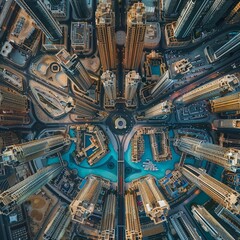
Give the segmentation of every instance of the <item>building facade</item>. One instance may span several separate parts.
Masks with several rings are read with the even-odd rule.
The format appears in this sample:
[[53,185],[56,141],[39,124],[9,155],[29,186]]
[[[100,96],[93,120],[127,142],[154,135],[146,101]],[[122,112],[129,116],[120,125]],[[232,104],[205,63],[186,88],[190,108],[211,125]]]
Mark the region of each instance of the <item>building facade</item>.
[[96,24],[96,28],[98,44],[98,48],[102,67],[103,71],[116,69],[116,49],[115,28],[115,14],[112,9],[112,4],[106,2],[102,2],[98,4],[97,9],[95,14]]
[[204,191],[211,198],[222,206],[229,210],[235,214],[239,214],[240,212],[240,197],[239,193],[234,190],[223,183],[215,179],[207,174],[204,170],[200,169],[194,167],[189,165],[186,165],[181,168],[181,170],[184,176],[197,186],[200,190]]
[[226,96],[222,97],[212,100],[210,100],[211,110],[212,112],[216,113],[223,112],[227,112],[232,111],[239,112],[240,110],[240,92],[239,92]]
[[175,101],[178,103],[183,104],[187,104],[198,101],[206,99],[210,99],[217,96],[220,96],[229,92],[231,92],[235,90],[235,88],[239,86],[239,79],[236,75],[232,74],[233,75],[225,75],[225,76],[196,88],[193,90],[186,93]]
[[125,95],[126,105],[127,107],[136,106],[136,99],[135,99],[138,87],[141,80],[141,76],[135,71],[130,71],[125,77]]
[[43,1],[39,0],[16,0],[17,4],[27,12],[33,19],[46,36],[47,37],[52,40],[57,40],[61,38],[62,36],[62,30],[58,21],[54,19],[54,18],[51,13],[47,8],[47,7]]
[[7,146],[3,152],[2,155],[1,159],[3,163],[7,165],[9,164],[13,164],[17,162],[23,163],[26,162],[36,159],[36,158],[49,156],[53,154],[57,153],[63,149],[65,147],[70,144],[70,142],[68,138],[61,135],[54,135],[56,136],[52,136],[23,143]]
[[146,29],[146,17],[145,6],[143,3],[137,2],[139,3],[134,3],[130,10],[128,11],[127,18],[127,32],[125,50],[125,58],[124,60],[125,64],[125,68],[129,70],[135,70],[137,71],[139,67],[141,62],[144,44],[145,33]]
[[201,160],[207,160],[214,163],[219,165],[230,171],[237,171],[240,167],[240,150],[232,148],[227,148],[201,140],[195,138],[187,137],[181,137],[180,139],[176,139],[174,145],[178,147],[178,149]]
[[105,71],[107,72],[103,72],[103,74],[101,76],[101,80],[103,84],[105,94],[107,98],[107,100],[105,97],[105,106],[115,106],[115,102],[117,97],[117,92],[116,79],[116,75],[111,71]]
[[230,233],[228,233],[224,227],[206,210],[205,207],[197,205],[198,206],[193,206],[191,211],[192,211],[194,217],[201,225],[204,230],[210,233],[210,234],[214,239],[225,240],[234,240]]
[[116,197],[115,195],[111,193],[107,197],[104,208],[103,216],[101,220],[101,224],[99,236],[99,240],[114,240],[115,238],[115,225],[116,207]]
[[61,49],[56,55],[57,58],[60,65],[62,66],[63,70],[72,82],[80,89],[84,91],[86,91],[90,88],[93,83],[93,82],[89,74],[85,68],[76,54],[70,55],[65,49]]
[[35,193],[42,187],[49,182],[55,177],[63,170],[63,166],[56,164],[42,169],[37,172],[29,177],[18,183],[12,187],[5,191],[0,194],[0,212],[3,214],[7,215],[12,211],[19,205],[26,201],[28,197]]
[[137,240],[142,240],[143,236],[142,237],[142,232],[140,222],[138,210],[137,206],[135,193],[132,193],[128,192],[125,196],[125,209],[126,227],[125,234],[126,240],[134,240],[139,239]]

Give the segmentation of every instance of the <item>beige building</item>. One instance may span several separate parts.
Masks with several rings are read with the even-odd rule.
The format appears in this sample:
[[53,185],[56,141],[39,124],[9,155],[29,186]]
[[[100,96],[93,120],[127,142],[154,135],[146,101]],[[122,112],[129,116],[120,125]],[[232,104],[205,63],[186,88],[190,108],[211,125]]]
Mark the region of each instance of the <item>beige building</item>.
[[240,92],[238,92],[227,96],[221,97],[210,101],[211,109],[212,112],[217,113],[221,112],[234,111],[239,112],[240,110]]
[[181,151],[193,156],[201,160],[207,160],[214,163],[219,165],[230,171],[236,172],[240,167],[240,150],[232,148],[227,148],[201,140],[195,138],[187,137],[181,137],[180,139],[176,139],[174,145],[178,147]]
[[22,181],[16,184],[10,188],[0,194],[0,213],[7,215],[11,212],[18,206],[27,200],[30,196],[34,194],[41,188],[59,174],[60,174],[64,167],[58,164],[55,164],[41,169],[34,174],[28,177]]
[[142,234],[139,216],[138,210],[137,206],[135,193],[132,193],[128,192],[125,196],[125,209],[126,227],[125,233],[126,235],[126,240],[134,240],[139,239],[137,240],[142,240]]
[[115,102],[117,97],[116,75],[111,71],[106,70],[108,71],[104,72],[103,73],[101,76],[101,80],[103,84],[105,95],[105,101],[104,103],[105,107],[113,107],[115,106]]
[[240,129],[240,119],[216,119],[218,120],[214,120],[212,124],[214,129],[220,129],[224,128],[235,129]]
[[95,14],[96,24],[97,36],[99,53],[103,71],[110,70],[112,70],[116,68],[116,49],[115,28],[115,14],[112,9],[112,4],[110,3],[104,2],[100,2],[97,7],[97,9]]
[[84,91],[86,91],[90,88],[93,83],[93,82],[88,72],[81,62],[77,55],[75,54],[72,55],[64,49],[62,49],[55,55],[57,58],[59,63],[63,69],[63,70],[72,82],[80,89]]
[[144,44],[145,33],[146,29],[146,17],[145,6],[143,3],[137,2],[139,3],[134,3],[128,12],[127,17],[127,32],[125,50],[125,68],[131,70],[138,70],[139,67],[141,62]]
[[231,92],[235,90],[235,88],[239,86],[239,79],[236,75],[232,74],[233,75],[226,75],[223,77],[217,79],[201,86],[196,88],[193,90],[186,93],[175,101],[179,102],[178,103],[186,104],[201,100],[208,99],[221,95],[228,93],[226,92]]
[[141,197],[146,215],[155,223],[153,224],[158,224],[163,222],[166,221],[166,217],[170,208],[169,204],[167,202],[157,186],[155,180],[152,176],[147,176],[133,181],[132,183],[132,187],[139,190],[139,194]]
[[71,203],[70,206],[70,210],[72,217],[72,221],[80,223],[84,223],[85,220],[93,213],[98,200],[98,199],[103,187],[109,188],[110,184],[110,182],[97,177],[92,175],[91,175],[87,177],[87,181],[83,187],[79,192],[75,198]]
[[56,136],[52,136],[23,143],[12,145],[6,147],[2,154],[2,159],[3,163],[10,164],[17,162],[27,162],[36,159],[36,158],[49,156],[56,153],[60,152],[62,149],[70,144],[68,137],[65,137],[61,135],[54,135]]
[[238,2],[232,10],[225,20],[226,21],[231,24],[234,24],[239,22],[240,20],[240,2]]
[[166,101],[160,103],[144,111],[144,116],[142,118],[148,119],[158,117],[163,117],[168,115],[172,113],[172,102],[170,100],[166,100]]
[[30,123],[30,119],[27,113],[28,113],[29,109],[29,102],[27,97],[18,93],[7,87],[0,86],[0,125],[7,126],[22,124],[26,124]]
[[92,26],[86,22],[72,22],[71,25],[71,46],[75,54],[76,53],[86,53],[90,51],[92,46],[91,47],[91,42]]
[[125,94],[126,106],[129,107],[135,107],[136,105],[136,99],[137,89],[141,80],[141,76],[135,71],[130,71],[125,77]]
[[115,238],[115,225],[116,207],[116,196],[112,193],[108,195],[105,204],[105,206],[102,219],[101,220],[101,224],[99,236],[99,240],[114,240]]
[[223,183],[215,179],[207,174],[204,170],[200,169],[194,167],[189,165],[184,165],[181,170],[184,176],[197,186],[197,187],[203,191],[208,195],[215,201],[227,209],[236,214],[240,214],[240,197],[239,193],[234,190]]

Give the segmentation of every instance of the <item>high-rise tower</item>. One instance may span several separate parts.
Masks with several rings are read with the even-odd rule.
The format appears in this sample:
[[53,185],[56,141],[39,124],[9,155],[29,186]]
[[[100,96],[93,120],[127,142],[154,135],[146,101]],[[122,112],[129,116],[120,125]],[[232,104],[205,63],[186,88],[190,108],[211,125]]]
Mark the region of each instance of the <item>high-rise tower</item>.
[[240,47],[240,33],[239,33],[231,39],[213,53],[213,57],[215,61],[218,60],[227,54],[234,51],[237,47]]
[[17,162],[21,162],[19,163],[30,161],[35,159],[39,157],[45,157],[56,153],[60,151],[66,146],[70,143],[69,139],[61,135],[56,135],[54,136],[47,137],[45,138],[39,139],[24,143],[17,144],[6,147],[6,148],[3,152],[1,157],[2,157],[1,161],[5,164],[11,164]]
[[112,9],[112,7],[111,3],[104,2],[100,2],[102,3],[99,3],[95,14],[97,35],[99,53],[103,71],[110,70],[112,70],[116,68],[116,49],[115,28],[115,15]]
[[47,37],[52,40],[57,40],[61,38],[62,36],[62,30],[58,21],[55,20],[51,13],[47,8],[46,4],[41,0],[15,0],[21,8],[23,8],[33,19],[46,36]]
[[135,71],[130,71],[125,77],[125,98],[127,107],[136,106],[135,99],[135,98],[137,91],[138,86],[141,80],[141,76]]
[[150,217],[150,219],[154,221],[154,224],[158,224],[164,221],[166,221],[166,217],[170,208],[169,205],[162,194],[157,186],[154,178],[149,176],[146,177],[141,179],[136,180],[136,182],[134,182],[135,185],[139,190],[140,195],[142,200],[146,215]]
[[16,92],[15,92],[9,88],[1,86],[0,87],[0,111],[14,111],[19,113],[23,112],[24,113],[28,112],[29,105],[27,97]]
[[138,210],[137,206],[135,193],[132,193],[128,192],[125,196],[125,207],[126,225],[126,231],[125,229],[126,239],[129,240],[134,240],[136,239],[141,240],[143,236],[142,235],[141,227],[140,222]]
[[225,0],[215,0],[210,8],[204,17],[202,21],[202,23],[206,29],[207,28],[210,29],[214,27],[218,21],[222,18],[229,8],[233,5],[233,1]]
[[47,227],[44,232],[43,239],[44,240],[53,240],[62,239],[63,235],[64,235],[65,231],[69,224],[71,219],[70,212],[68,206],[64,205],[63,205],[59,207],[56,213],[49,223],[48,223]]
[[[109,71],[105,71],[101,76],[101,80],[103,84],[105,93],[108,99],[109,99],[110,105],[114,106],[115,105],[115,101],[117,97],[116,80],[116,76],[113,72]],[[106,106],[106,102],[105,100],[105,104]]]
[[35,193],[42,187],[49,182],[61,172],[63,168],[64,167],[58,164],[55,164],[40,170],[36,173],[27,178],[5,191],[0,194],[0,212],[7,215],[8,214],[15,209],[15,207],[21,204],[30,196]]
[[182,96],[177,99],[176,102],[179,103],[184,104],[188,104],[193,102],[211,98],[222,95],[235,90],[235,88],[239,86],[239,79],[236,75],[232,74],[233,75],[225,75],[225,76],[196,88],[193,90],[186,93]]
[[174,30],[174,36],[177,38],[185,38],[190,36],[192,32],[192,31],[201,18],[204,12],[209,8],[211,3],[212,3],[212,0],[204,0],[200,1],[194,0],[188,0],[177,21]]
[[28,124],[30,121],[30,119],[27,113],[28,113],[29,109],[29,102],[27,97],[16,92],[11,89],[6,87],[0,86],[0,125],[9,126],[9,125]]
[[193,156],[201,160],[207,160],[223,167],[230,171],[238,171],[236,170],[240,168],[240,150],[232,148],[227,148],[201,140],[195,138],[187,137],[181,137],[180,139],[176,139],[174,145],[178,147],[181,151]]
[[216,112],[216,113],[220,112],[237,111],[237,112],[240,111],[240,92],[238,92],[227,96],[218,98],[213,100],[210,100],[211,110],[212,112]]
[[146,19],[145,6],[143,3],[137,2],[139,3],[134,3],[130,10],[128,11],[127,18],[127,34],[126,38],[125,55],[125,68],[129,70],[138,70],[142,57],[143,50],[144,44],[144,40],[146,28]]
[[79,88],[85,91],[86,91],[90,88],[93,83],[93,82],[89,74],[85,68],[76,54],[74,54],[71,56],[65,49],[61,49],[56,55],[57,59],[58,59],[59,63],[62,67],[64,72],[68,75],[69,79]]
[[82,19],[83,18],[88,18],[90,17],[90,13],[89,9],[87,5],[87,0],[70,0],[72,6],[78,18]]
[[195,168],[195,167],[188,165],[184,165],[181,170],[184,176],[186,177],[192,182],[200,189],[206,193],[208,195],[215,201],[227,209],[236,214],[240,214],[240,197],[239,193],[229,187],[223,183],[215,179],[207,174],[204,170]]
[[72,217],[72,220],[79,223],[82,223],[93,213],[95,206],[97,202],[102,189],[106,183],[102,180],[92,175],[88,177],[87,181],[70,205],[70,209]]
[[148,119],[157,117],[161,117],[166,116],[172,113],[172,102],[170,100],[166,100],[166,101],[160,103],[155,105],[155,106],[149,108],[143,112],[143,114],[142,118]]
[[107,197],[104,208],[103,216],[101,220],[101,226],[98,240],[114,240],[115,238],[115,222],[116,200],[116,196],[112,193],[107,196]]
[[201,225],[205,231],[209,232],[211,236],[215,239],[234,240],[234,239],[219,222],[202,206],[196,205],[198,206],[192,206],[192,212],[194,217]]

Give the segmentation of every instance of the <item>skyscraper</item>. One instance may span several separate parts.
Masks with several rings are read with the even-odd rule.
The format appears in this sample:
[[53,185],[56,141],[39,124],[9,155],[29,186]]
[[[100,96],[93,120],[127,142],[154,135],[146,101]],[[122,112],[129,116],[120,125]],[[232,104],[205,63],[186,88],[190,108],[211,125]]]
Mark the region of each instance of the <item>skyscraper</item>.
[[145,6],[143,3],[137,2],[139,3],[134,3],[130,10],[128,11],[127,18],[127,32],[125,50],[125,57],[124,55],[125,61],[125,68],[129,70],[138,70],[142,57],[143,50],[144,44],[144,40],[146,28],[146,19]]
[[170,100],[166,100],[166,101],[160,103],[155,105],[155,106],[149,108],[143,112],[143,118],[148,119],[157,117],[166,116],[172,113],[172,102]]
[[155,180],[152,176],[149,176],[142,178],[135,181],[132,183],[139,189],[139,193],[141,197],[146,215],[155,223],[153,224],[158,224],[164,221],[166,221],[166,217],[170,208],[169,205],[160,191],[156,184]]
[[240,168],[240,150],[232,148],[227,148],[201,140],[195,138],[187,137],[181,137],[180,139],[176,139],[174,145],[178,147],[181,151],[193,156],[201,160],[207,160],[214,163],[224,167],[225,168],[230,171],[238,171],[236,170]]
[[214,128],[219,129],[227,128],[230,129],[240,129],[240,119],[217,119],[215,120],[214,120],[212,124]]
[[210,6],[212,2],[212,0],[204,0],[200,1],[196,0],[188,0],[177,21],[174,30],[174,36],[177,38],[185,38],[190,36],[193,30],[205,12]]
[[100,2],[97,7],[96,14],[95,12],[96,24],[97,36],[99,53],[102,67],[103,71],[115,69],[116,67],[116,49],[115,28],[115,14],[112,9],[112,4],[110,3],[104,2]]
[[240,33],[239,33],[231,39],[213,53],[214,60],[218,60],[227,54],[233,52],[236,48],[240,46]]
[[230,240],[234,240],[234,239],[218,221],[202,206],[196,205],[198,206],[192,206],[192,210],[191,210],[195,219],[199,222],[205,231],[209,232],[211,236],[215,239]]
[[138,210],[137,206],[135,193],[132,193],[128,192],[125,196],[125,208],[126,224],[126,228],[125,232],[126,236],[126,240],[137,240],[135,239],[141,240],[143,236],[142,235],[141,227],[140,222]]
[[98,240],[114,240],[115,238],[115,226],[116,200],[116,196],[112,193],[108,195],[106,200],[105,203],[103,214],[101,221],[101,224],[99,236]]
[[1,213],[6,215],[8,214],[15,209],[15,207],[21,204],[30,196],[35,193],[42,187],[49,182],[61,172],[63,168],[63,166],[56,164],[55,164],[42,169],[37,172],[29,177],[18,183],[12,187],[5,191],[0,194],[0,211]]
[[[109,99],[110,105],[115,105],[115,101],[117,97],[116,92],[117,94],[116,83],[116,76],[113,72],[109,71],[105,71],[101,76],[101,80],[103,84],[105,93],[108,99]],[[105,101],[105,106],[106,104],[106,99]]]
[[58,59],[59,63],[62,67],[64,72],[68,75],[69,79],[79,88],[82,90],[86,91],[90,88],[93,83],[93,82],[89,74],[85,68],[76,54],[74,54],[71,56],[65,49],[61,49],[56,55],[57,59]]
[[202,23],[204,26],[204,27],[209,29],[213,28],[220,19],[223,18],[224,15],[231,6],[232,6],[233,2],[234,1],[224,0],[215,0],[210,8],[207,12],[205,16],[203,18]]
[[221,112],[236,111],[238,112],[240,109],[240,92],[238,92],[227,96],[218,98],[213,100],[210,100],[211,110],[213,112],[217,113]]
[[161,77],[160,75],[160,78],[157,82],[155,86],[152,88],[151,93],[151,94],[153,98],[157,97],[161,94],[163,93],[173,85],[175,81],[172,78],[171,80],[170,74],[168,69]]
[[58,21],[55,20],[51,13],[47,8],[46,4],[41,0],[15,0],[21,8],[23,8],[33,19],[46,36],[48,38],[53,41],[56,40],[60,39],[62,36],[62,30]]
[[90,13],[89,9],[87,5],[87,0],[70,0],[72,6],[78,18],[82,19],[83,18],[88,18],[90,17]]
[[60,151],[66,146],[70,143],[69,139],[61,135],[54,135],[56,136],[52,136],[40,139],[34,140],[29,142],[23,143],[7,146],[5,150],[3,152],[1,157],[2,157],[1,161],[5,164],[12,164],[17,162],[21,162],[19,163],[30,161],[35,159],[39,157],[44,157],[49,156],[56,153]]
[[204,170],[195,168],[195,167],[188,165],[184,165],[181,170],[184,176],[187,178],[199,188],[212,198],[215,201],[227,209],[236,214],[240,214],[240,197],[239,193],[229,187],[223,183],[215,179],[207,174]]
[[180,239],[181,240],[191,239],[198,240],[202,240],[202,238],[198,233],[196,229],[191,223],[184,212],[183,211],[179,211],[173,215],[171,215],[170,220]]
[[223,77],[217,79],[194,89],[193,90],[186,93],[182,96],[177,99],[176,102],[179,103],[184,104],[188,104],[193,102],[202,100],[206,99],[210,99],[217,96],[220,96],[227,93],[235,90],[235,88],[239,86],[239,79],[236,75],[232,74],[233,75],[226,75]]
[[70,208],[71,213],[72,217],[72,220],[79,223],[82,223],[92,214],[94,210],[100,194],[105,184],[106,186],[106,181],[104,181],[92,175],[88,176],[87,181],[83,187],[72,202],[71,201]]
[[182,0],[165,0],[164,3],[164,12],[165,16],[171,16],[172,14],[176,14],[179,9],[179,5],[181,4]]
[[95,108],[84,102],[77,99],[75,104],[74,111],[72,113],[77,115],[78,120],[79,119],[89,118],[91,119],[100,116],[100,112]]
[[231,24],[232,24],[236,23],[240,21],[240,2],[238,2],[227,17],[226,17],[225,21]]
[[141,80],[141,76],[135,71],[130,71],[125,77],[125,95],[126,105],[127,107],[136,106],[135,99],[136,94],[138,86]]
[[29,105],[28,98],[24,95],[22,95],[16,92],[11,89],[6,87],[0,86],[0,110],[1,112],[4,111],[4,113],[9,111],[13,112],[12,111],[19,113],[27,113],[29,109]]
[[67,205],[63,205],[59,207],[56,213],[48,224],[44,232],[43,239],[44,240],[53,240],[62,239],[63,236],[69,224],[71,219],[70,214],[70,212]]

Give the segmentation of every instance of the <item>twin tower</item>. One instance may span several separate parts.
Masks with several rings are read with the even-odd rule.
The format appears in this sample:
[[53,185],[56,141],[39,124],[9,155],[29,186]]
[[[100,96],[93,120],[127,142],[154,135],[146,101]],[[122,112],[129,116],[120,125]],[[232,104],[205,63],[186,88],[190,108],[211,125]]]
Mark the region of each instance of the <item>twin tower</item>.
[[[107,2],[99,2],[95,15],[96,21],[97,36],[99,53],[103,71],[101,78],[105,91],[105,105],[110,107],[115,105],[116,95],[116,77],[114,72],[117,68],[117,53],[116,46],[115,23],[115,14],[112,8],[112,4]],[[127,32],[124,55],[124,68],[126,73],[125,80],[125,98],[127,107],[131,107],[135,106],[134,98],[136,94],[137,88],[141,78],[137,71],[141,63],[146,26],[146,18],[145,7],[143,3],[135,3],[128,12],[127,17]]]

